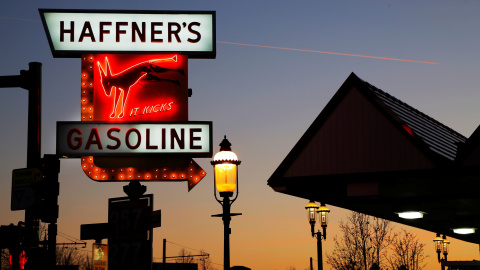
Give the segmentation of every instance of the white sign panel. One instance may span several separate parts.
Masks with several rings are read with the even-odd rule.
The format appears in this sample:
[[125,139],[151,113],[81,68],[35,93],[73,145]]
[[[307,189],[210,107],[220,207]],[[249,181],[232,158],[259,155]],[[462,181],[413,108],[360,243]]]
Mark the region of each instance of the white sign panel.
[[215,42],[215,11],[204,12],[186,11],[125,11],[91,10],[53,10],[39,9],[54,57],[64,57],[79,56],[84,53],[122,53],[131,52],[145,53],[178,52],[186,54],[190,57],[205,58],[215,58],[216,49]]
[[57,122],[57,155],[67,157],[94,156],[124,156],[173,155],[193,157],[211,157],[212,153],[212,122],[191,121],[187,122],[156,122],[134,123],[88,122]]

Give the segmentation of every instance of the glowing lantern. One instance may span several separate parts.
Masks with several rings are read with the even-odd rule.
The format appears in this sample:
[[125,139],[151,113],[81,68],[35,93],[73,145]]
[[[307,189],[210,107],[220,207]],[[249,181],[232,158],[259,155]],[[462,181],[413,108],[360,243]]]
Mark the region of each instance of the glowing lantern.
[[225,195],[232,196],[236,188],[237,184],[237,178],[238,174],[237,170],[237,166],[242,162],[238,160],[237,156],[231,149],[231,143],[227,140],[226,135],[220,144],[220,151],[214,157],[213,161],[210,162],[214,167],[215,184],[216,188],[221,195]]
[[316,221],[316,212],[319,207],[315,202],[311,201],[310,201],[305,208],[307,211],[309,223],[314,225]]
[[442,244],[443,245],[442,248],[444,256],[448,255],[449,249],[449,247],[450,241],[446,239],[446,237],[444,234]]
[[319,220],[320,224],[322,227],[326,227],[328,224],[328,214],[330,211],[325,205],[323,202],[320,207],[317,211],[318,212],[320,217]]
[[437,253],[441,253],[442,250],[443,240],[440,236],[441,235],[437,233],[436,236],[433,241],[434,241],[435,245],[435,249]]

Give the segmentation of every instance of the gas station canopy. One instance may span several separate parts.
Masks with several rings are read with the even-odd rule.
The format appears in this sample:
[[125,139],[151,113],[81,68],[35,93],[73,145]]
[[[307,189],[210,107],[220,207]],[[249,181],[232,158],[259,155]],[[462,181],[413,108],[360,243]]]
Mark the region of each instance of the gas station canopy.
[[[328,204],[441,234],[473,243],[480,243],[480,195],[480,127],[468,138],[361,79],[352,73],[268,180],[268,184],[274,191]],[[407,211],[423,214],[423,218],[413,219],[400,218],[398,214]],[[458,228],[478,228],[474,234],[456,234],[452,231]]]

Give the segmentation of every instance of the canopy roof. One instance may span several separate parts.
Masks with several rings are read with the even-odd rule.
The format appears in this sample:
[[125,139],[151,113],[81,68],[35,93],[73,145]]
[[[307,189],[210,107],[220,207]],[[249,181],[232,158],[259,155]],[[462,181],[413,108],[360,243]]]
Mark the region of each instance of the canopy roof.
[[[480,186],[480,128],[468,139],[462,135],[423,113],[359,78],[352,73],[268,180],[268,185],[272,187],[275,191],[356,211],[464,240],[469,242],[480,243],[480,233],[465,235],[453,234],[452,228],[463,227],[473,227],[480,228],[480,197],[478,193]],[[415,220],[400,219],[396,213],[408,210],[415,210],[425,212],[424,218]]]

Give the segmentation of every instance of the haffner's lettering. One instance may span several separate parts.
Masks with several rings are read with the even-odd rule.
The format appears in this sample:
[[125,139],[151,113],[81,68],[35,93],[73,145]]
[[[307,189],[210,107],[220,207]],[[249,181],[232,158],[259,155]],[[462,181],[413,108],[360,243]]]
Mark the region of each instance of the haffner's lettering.
[[[98,25],[94,25],[89,21],[84,21],[80,32],[75,33],[75,21],[60,21],[60,42],[70,41],[74,43],[76,39],[79,43],[87,41],[92,42],[103,42],[105,38],[110,35],[114,37],[116,42],[146,42],[161,43],[166,42],[170,43],[174,42],[179,43],[185,42],[194,43],[200,42],[201,38],[201,34],[198,30],[201,25],[199,22],[182,23],[172,22],[152,22],[147,24],[146,22],[119,22],[101,21]],[[182,40],[180,34],[187,31],[187,40]]]

